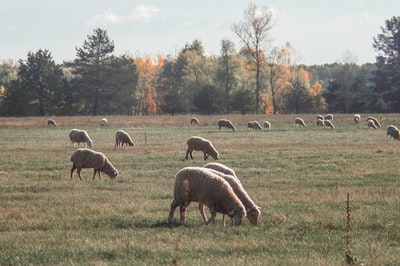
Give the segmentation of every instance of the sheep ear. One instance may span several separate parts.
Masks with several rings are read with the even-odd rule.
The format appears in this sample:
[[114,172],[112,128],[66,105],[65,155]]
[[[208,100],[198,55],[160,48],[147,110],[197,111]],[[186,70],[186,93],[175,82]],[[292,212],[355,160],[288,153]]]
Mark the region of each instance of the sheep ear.
[[236,211],[232,210],[229,212],[228,213],[229,216],[232,216],[236,213],[234,212]]

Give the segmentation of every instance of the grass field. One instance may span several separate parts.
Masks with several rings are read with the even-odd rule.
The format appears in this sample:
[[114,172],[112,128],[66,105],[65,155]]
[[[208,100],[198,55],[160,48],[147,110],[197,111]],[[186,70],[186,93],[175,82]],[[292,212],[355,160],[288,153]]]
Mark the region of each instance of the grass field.
[[[296,115],[251,115],[199,116],[200,126],[189,125],[190,116],[108,117],[109,125],[99,127],[100,117],[57,117],[57,128],[47,128],[45,118],[0,118],[0,265],[219,265],[345,265],[347,217],[346,198],[350,195],[351,255],[364,265],[398,265],[400,258],[400,168],[399,159],[400,141],[385,139],[388,124],[400,125],[400,114],[377,114],[383,127],[375,130],[366,128],[365,115],[357,126],[352,121],[352,115],[336,115],[334,121],[336,130],[315,127],[315,115],[303,115],[308,127],[299,129],[292,124]],[[176,225],[168,226],[166,222],[173,193],[174,175],[184,166],[204,166],[202,153],[194,152],[194,160],[185,160],[186,138],[196,134],[211,140],[220,154],[220,162],[234,169],[248,193],[262,209],[261,224],[253,226],[245,219],[240,227],[222,226],[220,214],[215,225],[202,226],[196,202],[187,209],[186,227],[178,227],[179,211],[175,212]],[[84,180],[80,181],[76,174],[72,181],[69,176],[72,164],[69,159],[73,151],[67,132],[72,128],[86,129],[94,142],[93,149],[105,153],[121,174],[117,179],[111,180],[104,174],[102,180],[92,180],[92,169],[82,170]],[[137,146],[120,148],[114,151],[114,134],[117,129],[125,129],[134,139]],[[247,128],[247,122],[269,120],[272,124],[272,130],[252,131]],[[237,132],[216,129],[216,121],[222,117],[230,119],[237,127]]]

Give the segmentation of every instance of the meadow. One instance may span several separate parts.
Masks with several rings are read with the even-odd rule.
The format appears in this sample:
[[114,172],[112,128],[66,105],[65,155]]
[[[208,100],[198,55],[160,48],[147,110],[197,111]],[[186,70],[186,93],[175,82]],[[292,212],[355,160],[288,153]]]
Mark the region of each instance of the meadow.
[[[399,141],[386,139],[386,127],[391,124],[400,126],[400,114],[376,114],[383,127],[375,130],[368,128],[365,121],[367,114],[363,114],[361,123],[355,125],[350,114],[341,114],[334,117],[335,130],[315,126],[315,115],[301,115],[307,123],[307,128],[294,127],[294,115],[242,115],[198,116],[201,126],[190,125],[190,115],[137,117],[127,116],[108,117],[108,124],[103,127],[99,125],[101,117],[56,117],[57,127],[47,127],[45,118],[38,117],[16,118],[0,118],[0,265],[204,265],[209,264],[242,265],[346,265],[345,253],[348,246],[357,265],[398,265],[400,258],[400,186]],[[201,152],[193,152],[194,160],[185,160],[186,140],[194,134],[211,140],[220,154],[220,162],[234,169],[248,193],[262,209],[260,224],[253,226],[245,219],[239,227],[221,225],[221,215],[217,215],[217,224],[202,226],[197,203],[192,203],[187,210],[185,227],[178,226],[180,210],[176,210],[172,227],[166,223],[173,194],[174,177],[177,171],[186,166],[202,166],[206,163]],[[92,180],[92,169],[82,170],[83,182],[76,175],[70,180],[70,157],[74,149],[67,133],[72,128],[86,129],[93,140],[93,149],[105,153],[121,175],[113,181],[103,174],[101,179]],[[114,149],[114,134],[117,129],[125,129],[133,138],[137,146]],[[247,122],[270,120],[272,130],[251,131],[247,127]],[[218,130],[216,123],[219,118],[229,118],[237,127],[236,132]],[[350,215],[347,208],[348,202],[351,209]]]

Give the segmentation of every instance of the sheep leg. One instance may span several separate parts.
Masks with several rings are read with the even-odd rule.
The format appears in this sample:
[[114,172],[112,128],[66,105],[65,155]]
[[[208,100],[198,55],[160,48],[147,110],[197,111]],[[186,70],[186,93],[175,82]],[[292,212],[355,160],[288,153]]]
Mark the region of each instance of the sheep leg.
[[207,222],[207,218],[205,214],[204,208],[204,204],[202,203],[203,202],[199,203],[199,211],[203,221],[203,225],[204,223],[206,226]]
[[74,162],[73,165],[71,169],[71,173],[70,177],[71,175],[71,179],[73,179],[73,173],[76,168],[77,168]]
[[205,152],[204,153],[204,160],[208,160],[207,159],[209,156],[209,154]]
[[185,159],[188,160],[188,156],[190,151],[189,152],[189,148],[188,150],[187,148],[186,155]]
[[186,202],[184,203],[180,206],[180,219],[181,225],[182,227],[185,223],[185,219],[186,209],[189,205],[189,201],[187,204]]
[[78,178],[79,176],[80,180],[83,180],[80,173],[82,169],[83,168],[78,167],[77,170]]
[[213,225],[215,222],[216,212],[214,208],[210,208],[210,212],[211,216],[207,223],[208,224],[212,223]]
[[179,204],[174,200],[173,200],[171,204],[169,215],[168,219],[168,223],[171,224],[172,224],[173,217],[175,210]]

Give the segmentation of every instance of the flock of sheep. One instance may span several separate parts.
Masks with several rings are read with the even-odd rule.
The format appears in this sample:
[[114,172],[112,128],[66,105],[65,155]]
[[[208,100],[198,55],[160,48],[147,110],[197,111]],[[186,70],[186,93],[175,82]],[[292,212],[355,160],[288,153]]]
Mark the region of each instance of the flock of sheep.
[[[178,171],[175,177],[174,196],[170,208],[168,219],[168,223],[172,224],[175,210],[179,205],[180,211],[180,224],[184,226],[186,209],[192,201],[199,203],[199,210],[203,224],[215,223],[216,212],[223,214],[223,222],[225,226],[224,216],[228,215],[231,219],[232,225],[240,225],[245,216],[251,224],[255,225],[259,222],[260,208],[253,201],[243,187],[234,170],[220,163],[209,163],[201,167],[185,167]],[[82,168],[93,168],[93,180],[96,175],[101,179],[100,173],[104,173],[113,179],[119,175],[118,171],[104,154],[91,149],[93,142],[85,130],[71,129],[68,134],[74,148],[77,143],[78,147],[71,156],[72,166],[70,175],[72,180],[74,171],[77,170],[78,177],[82,180],[81,172]],[[192,136],[187,139],[186,161],[189,156],[193,159],[192,151],[202,151],[204,161],[210,156],[215,160],[219,160],[219,154],[210,140],[197,136]],[[125,145],[135,146],[133,139],[124,130],[117,130],[115,134],[115,148]],[[316,126],[334,128],[332,113],[324,116],[320,115],[316,116]],[[387,127],[387,137],[400,140],[400,131],[394,124]],[[220,119],[217,123],[219,129],[226,128],[235,131],[236,127],[230,120]],[[382,126],[376,117],[371,116],[366,119],[367,126],[375,129]],[[248,129],[261,130],[261,124],[257,121],[248,122]],[[295,120],[295,126],[306,127],[306,123],[298,116]],[[200,125],[199,118],[191,117],[190,124]],[[359,123],[362,119],[358,113],[353,116],[354,123]],[[263,121],[263,129],[271,129],[270,121]],[[209,208],[211,216],[208,220],[204,210],[204,205]],[[56,122],[52,119],[48,119],[47,126],[57,126]],[[99,124],[103,127],[108,121],[104,117]],[[79,148],[80,143],[85,143],[88,148]]]

